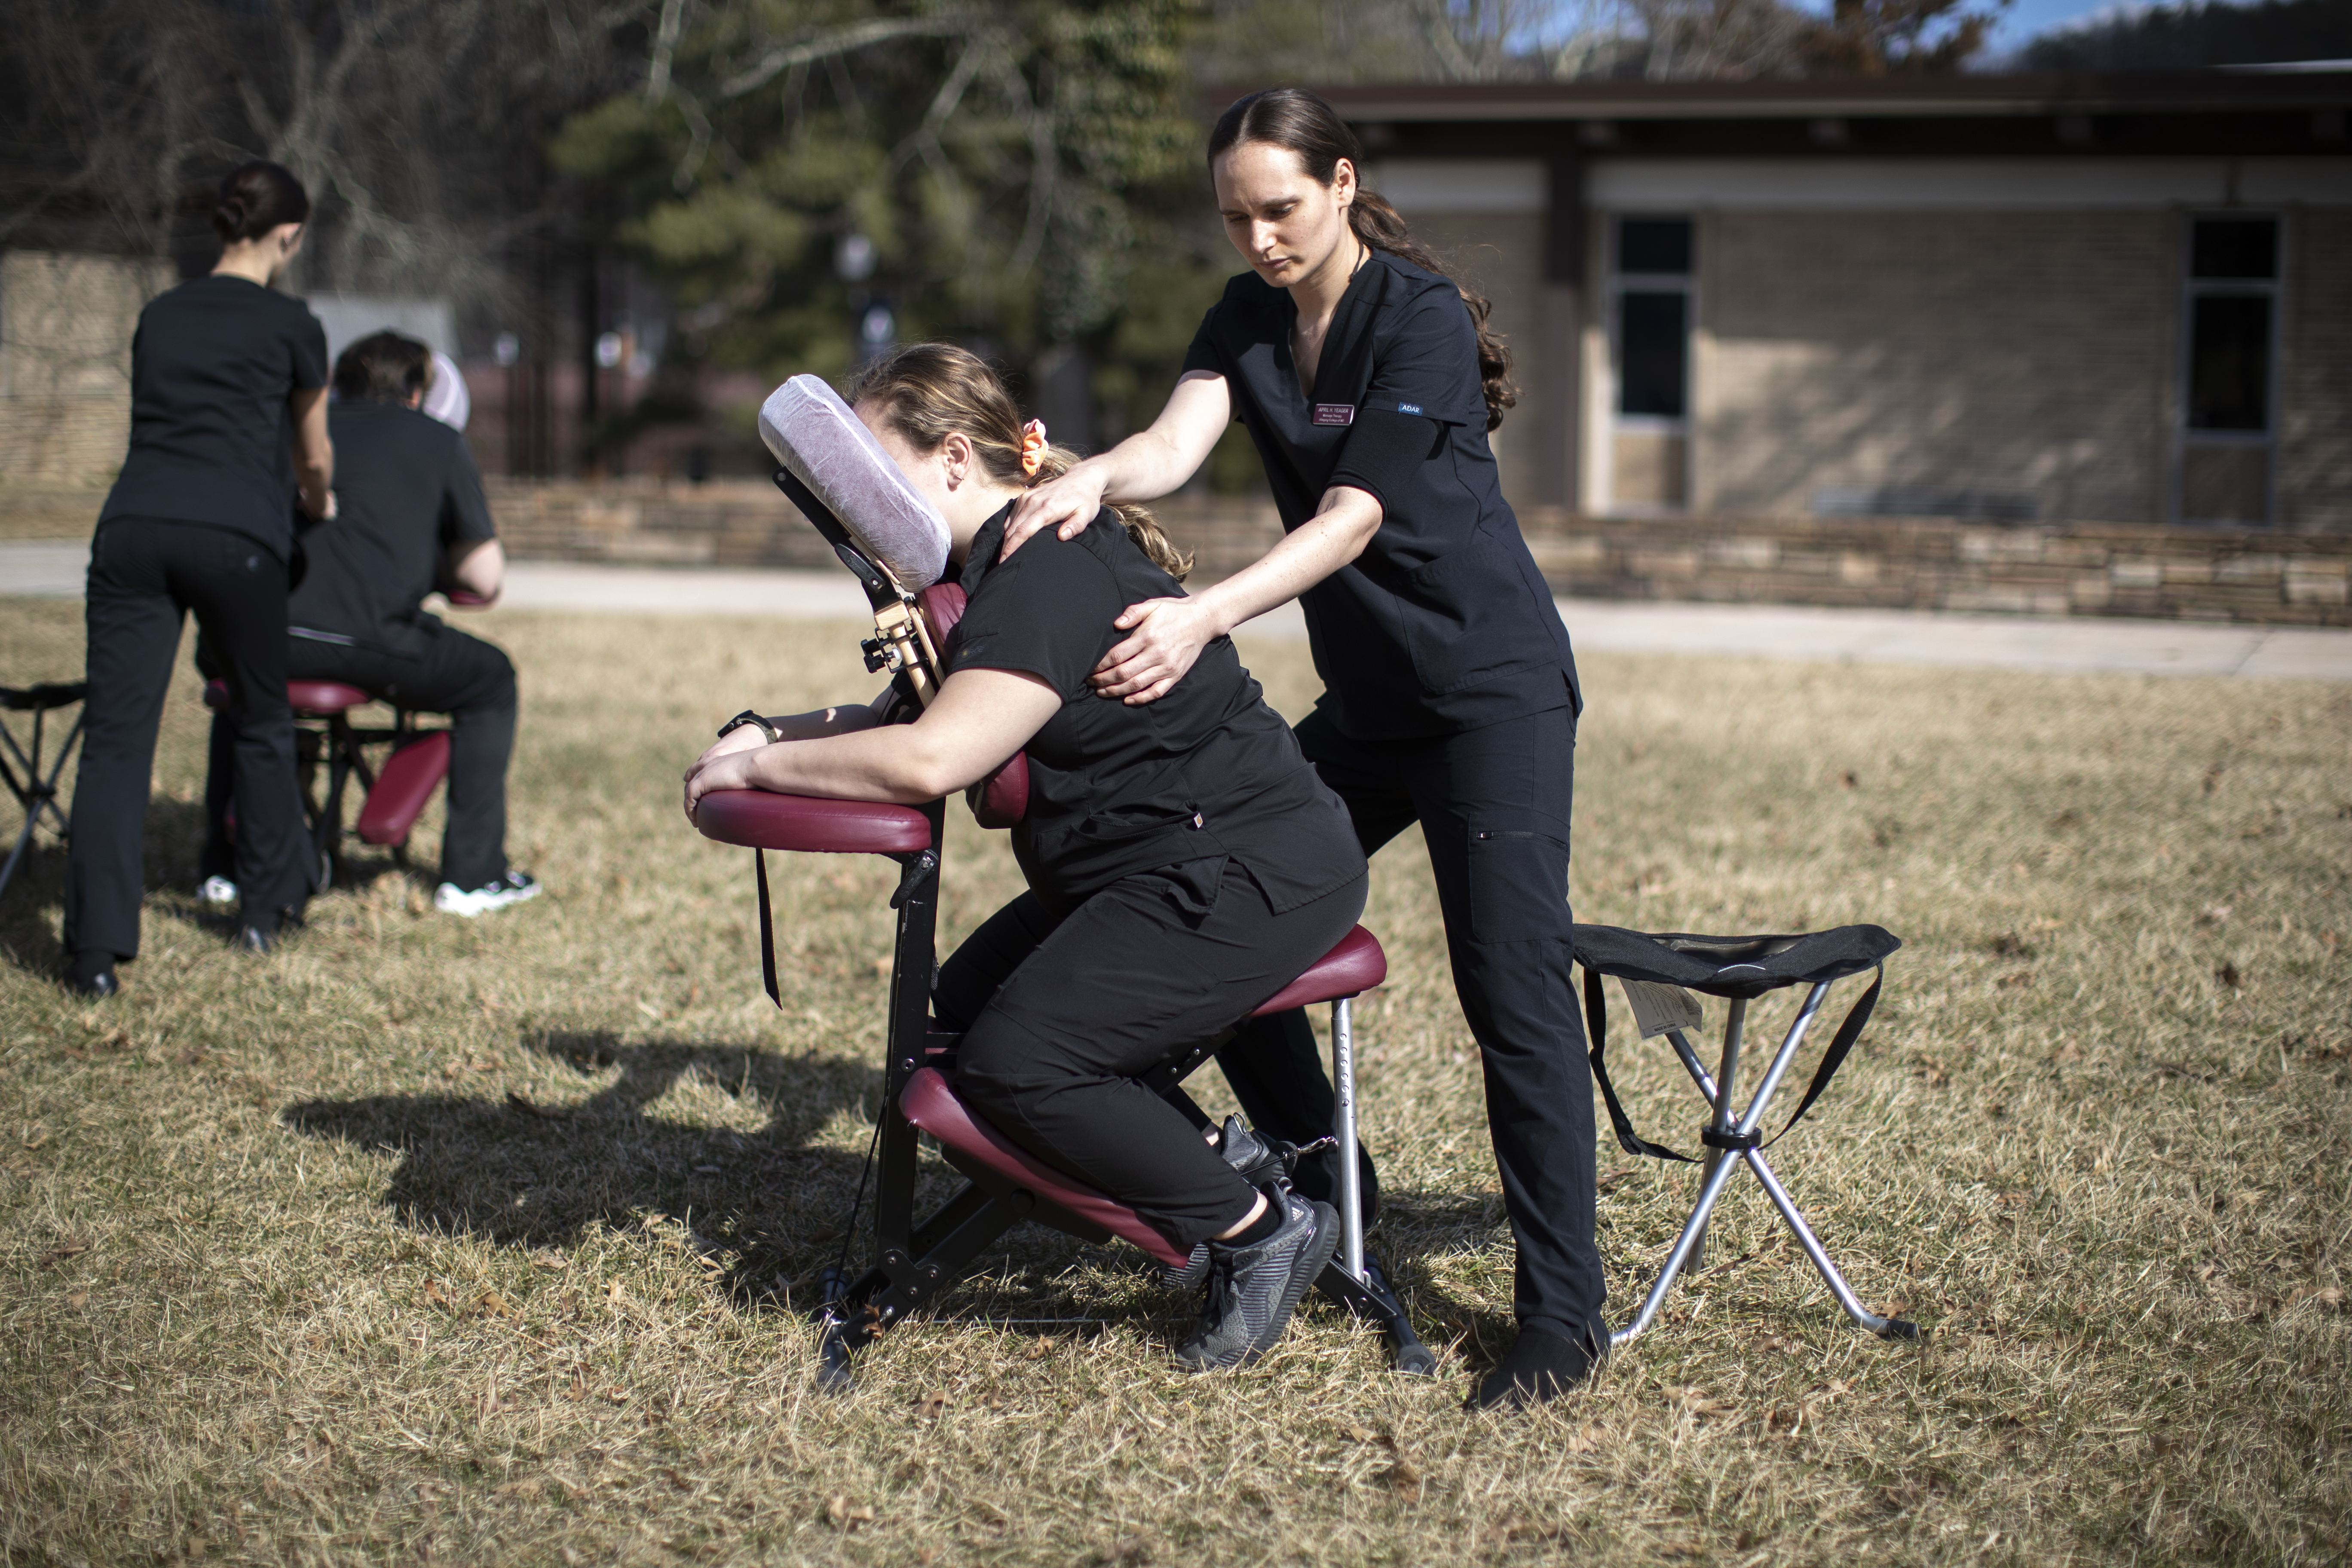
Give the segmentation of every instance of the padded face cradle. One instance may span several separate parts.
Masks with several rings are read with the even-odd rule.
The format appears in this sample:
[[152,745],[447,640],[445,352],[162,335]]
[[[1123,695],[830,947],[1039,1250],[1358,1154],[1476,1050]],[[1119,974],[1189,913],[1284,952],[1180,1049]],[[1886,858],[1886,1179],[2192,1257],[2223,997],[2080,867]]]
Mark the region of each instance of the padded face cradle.
[[873,435],[828,384],[814,375],[801,374],[781,384],[763,404],[759,420],[761,437],[774,457],[830,509],[867,557],[884,566],[909,592],[935,584],[945,569],[951,539],[945,521],[907,479]]

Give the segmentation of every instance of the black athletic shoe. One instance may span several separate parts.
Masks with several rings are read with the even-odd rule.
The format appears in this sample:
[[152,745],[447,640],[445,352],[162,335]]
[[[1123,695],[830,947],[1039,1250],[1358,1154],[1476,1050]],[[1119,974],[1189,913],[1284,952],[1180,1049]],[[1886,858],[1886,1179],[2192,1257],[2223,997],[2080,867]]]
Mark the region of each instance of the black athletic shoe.
[[1203,1310],[1192,1334],[1176,1352],[1179,1361],[1190,1370],[1202,1372],[1250,1363],[1263,1355],[1281,1338],[1298,1302],[1333,1255],[1339,1241],[1339,1217],[1331,1206],[1278,1189],[1266,1194],[1270,1201],[1285,1205],[1285,1221],[1268,1238],[1251,1246],[1208,1242],[1208,1283]]
[[[1217,1152],[1251,1185],[1263,1189],[1270,1186],[1287,1190],[1290,1162],[1283,1154],[1291,1146],[1269,1141],[1246,1127],[1238,1115],[1229,1115],[1223,1125]],[[1162,1268],[1162,1283],[1171,1290],[1187,1293],[1198,1289],[1207,1277],[1209,1264],[1208,1243],[1197,1243],[1184,1266]]]
[[76,995],[93,1000],[113,996],[120,992],[120,983],[115,972],[116,957],[110,952],[89,951],[74,953],[69,962],[66,983],[68,990]]
[[1591,1339],[1573,1340],[1539,1329],[1524,1326],[1511,1352],[1482,1379],[1465,1405],[1469,1409],[1495,1408],[1519,1409],[1546,1402],[1585,1385],[1601,1359],[1592,1351]]

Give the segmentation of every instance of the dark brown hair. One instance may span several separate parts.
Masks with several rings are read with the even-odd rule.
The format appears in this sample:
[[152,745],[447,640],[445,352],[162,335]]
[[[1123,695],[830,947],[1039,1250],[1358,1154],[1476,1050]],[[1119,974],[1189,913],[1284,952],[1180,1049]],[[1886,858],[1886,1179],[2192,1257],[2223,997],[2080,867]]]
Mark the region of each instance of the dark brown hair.
[[[934,342],[907,344],[880,356],[855,376],[845,395],[853,405],[873,400],[887,408],[888,425],[919,452],[934,452],[951,432],[965,435],[992,477],[1026,489],[1061,476],[1077,460],[1076,454],[1048,445],[1034,477],[1022,471],[1023,421],[1003,381],[983,360],[956,344]],[[1154,563],[1181,584],[1192,567],[1192,556],[1175,549],[1147,508],[1116,503],[1110,507],[1129,536]]]
[[351,344],[337,357],[332,380],[337,395],[343,400],[403,403],[429,385],[432,370],[431,351],[424,342],[384,330]]
[[281,225],[307,221],[310,202],[301,184],[289,170],[270,161],[252,161],[238,168],[223,181],[212,223],[225,244],[258,240]]
[[[1310,177],[1327,188],[1334,184],[1338,161],[1348,159],[1357,174],[1356,194],[1348,212],[1350,229],[1364,245],[1390,253],[1428,271],[1451,277],[1440,259],[1411,239],[1405,222],[1389,201],[1363,185],[1364,156],[1359,141],[1328,102],[1305,89],[1277,88],[1248,95],[1234,101],[1218,117],[1208,142],[1211,162],[1238,144],[1263,142],[1296,153]],[[1511,357],[1502,340],[1488,328],[1491,301],[1456,283],[1475,331],[1478,360],[1490,433],[1517,400],[1517,390],[1510,378]]]

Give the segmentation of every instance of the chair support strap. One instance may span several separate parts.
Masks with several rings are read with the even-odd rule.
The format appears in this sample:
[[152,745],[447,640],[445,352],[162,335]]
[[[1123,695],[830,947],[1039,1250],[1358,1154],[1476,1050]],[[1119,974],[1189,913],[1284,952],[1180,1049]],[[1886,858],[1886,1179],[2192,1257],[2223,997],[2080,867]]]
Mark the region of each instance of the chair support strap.
[[764,989],[772,1003],[781,1010],[782,1005],[774,952],[770,888],[764,862],[764,850],[755,848],[755,871],[758,897],[760,949]]
[[[1800,1105],[1770,1142],[1761,1141],[1759,1133],[1717,1132],[1711,1127],[1702,1131],[1702,1142],[1712,1149],[1731,1150],[1768,1147],[1787,1133],[1807,1113],[1832,1080],[1869,1022],[1883,989],[1883,966],[1875,967],[1872,984],[1849,1011],[1822,1058]],[[1584,987],[1591,1064],[1596,1084],[1600,1088],[1620,1146],[1630,1155],[1695,1163],[1700,1161],[1639,1137],[1605,1068],[1606,1003],[1602,974],[1588,964],[1584,968]]]

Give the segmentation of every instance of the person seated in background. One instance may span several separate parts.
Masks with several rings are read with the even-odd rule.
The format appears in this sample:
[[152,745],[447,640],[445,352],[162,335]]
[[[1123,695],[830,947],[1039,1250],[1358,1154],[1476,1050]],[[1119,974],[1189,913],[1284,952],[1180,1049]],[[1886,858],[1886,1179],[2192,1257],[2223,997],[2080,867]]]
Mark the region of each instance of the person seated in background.
[[[517,723],[518,690],[513,664],[498,647],[448,627],[421,605],[435,590],[465,595],[487,607],[502,588],[504,559],[474,459],[461,432],[423,413],[436,356],[423,342],[384,331],[349,345],[336,360],[329,427],[337,445],[339,522],[302,538],[308,568],[289,603],[288,678],[342,681],[407,710],[450,713],[453,721],[438,910],[469,918],[531,898],[541,889],[536,879],[507,864],[505,783]],[[203,900],[232,902],[220,721],[215,721]]]

